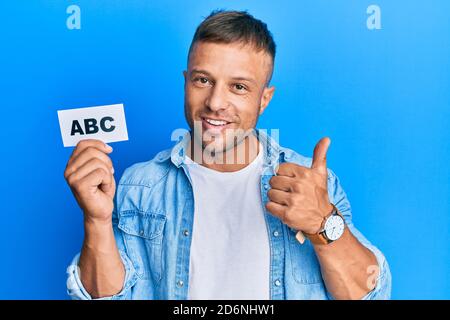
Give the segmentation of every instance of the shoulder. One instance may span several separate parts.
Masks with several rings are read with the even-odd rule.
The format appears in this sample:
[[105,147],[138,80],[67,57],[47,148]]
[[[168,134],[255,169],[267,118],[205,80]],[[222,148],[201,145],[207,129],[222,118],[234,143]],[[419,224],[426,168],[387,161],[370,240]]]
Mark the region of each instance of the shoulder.
[[162,151],[161,151],[152,159],[147,161],[134,164],[126,169],[123,174],[120,180],[119,185],[123,186],[130,185],[142,186],[151,187],[157,184],[168,174],[172,166],[171,159],[170,160],[171,149],[167,149]]

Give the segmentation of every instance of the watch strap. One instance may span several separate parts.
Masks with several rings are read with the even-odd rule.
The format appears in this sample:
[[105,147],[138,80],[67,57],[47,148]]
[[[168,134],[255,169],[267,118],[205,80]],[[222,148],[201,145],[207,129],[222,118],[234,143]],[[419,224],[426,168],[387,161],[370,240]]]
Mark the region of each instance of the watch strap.
[[318,233],[312,234],[304,233],[305,236],[314,244],[328,244],[332,242],[334,241],[329,240],[326,236],[324,227],[326,222],[328,218],[335,214],[337,214],[343,219],[344,219],[342,215],[339,211],[334,204],[330,204],[333,206],[333,210],[326,216],[324,217],[320,228]]

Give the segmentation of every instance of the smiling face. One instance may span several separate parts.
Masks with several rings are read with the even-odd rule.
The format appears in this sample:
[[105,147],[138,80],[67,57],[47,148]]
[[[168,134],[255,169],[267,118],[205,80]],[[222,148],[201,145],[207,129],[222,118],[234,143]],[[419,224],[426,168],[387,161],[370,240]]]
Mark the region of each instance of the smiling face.
[[[184,71],[185,83],[185,117],[194,135],[195,143],[201,144],[203,150],[219,152],[224,152],[238,146],[246,136],[236,134],[237,142],[231,132],[247,132],[255,127],[258,119],[270,101],[273,95],[274,87],[267,87],[267,83],[271,75],[272,69],[272,60],[269,54],[262,50],[258,51],[252,46],[239,43],[228,44],[205,42],[196,42],[193,47],[189,57],[188,70]],[[200,133],[198,127],[203,128]]]

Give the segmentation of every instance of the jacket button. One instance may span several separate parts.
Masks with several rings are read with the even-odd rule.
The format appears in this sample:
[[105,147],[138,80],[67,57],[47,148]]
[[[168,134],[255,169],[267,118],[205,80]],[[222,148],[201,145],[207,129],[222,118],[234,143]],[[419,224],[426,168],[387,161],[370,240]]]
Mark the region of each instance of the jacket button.
[[189,232],[186,228],[183,232],[184,237],[185,236],[189,236]]
[[184,283],[182,280],[178,280],[177,282],[177,286],[179,287],[183,287]]
[[274,231],[273,234],[276,238],[277,237],[279,236],[279,232],[278,231]]
[[139,230],[141,231],[139,232],[141,236],[145,233],[144,232],[143,230]]
[[275,285],[276,286],[280,286],[281,284],[281,282],[278,278],[277,281],[276,279],[274,283]]

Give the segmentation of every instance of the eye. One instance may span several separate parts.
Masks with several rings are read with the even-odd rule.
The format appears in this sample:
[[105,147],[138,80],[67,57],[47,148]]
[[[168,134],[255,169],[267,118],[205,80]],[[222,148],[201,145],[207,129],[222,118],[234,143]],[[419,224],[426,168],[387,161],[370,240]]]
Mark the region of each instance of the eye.
[[209,80],[207,78],[203,77],[196,77],[195,79],[194,77],[194,82],[199,83],[197,84],[203,85],[208,84]]
[[246,86],[245,86],[241,84],[237,83],[238,84],[234,84],[234,89],[236,89],[236,91],[241,92],[243,92],[247,90]]

